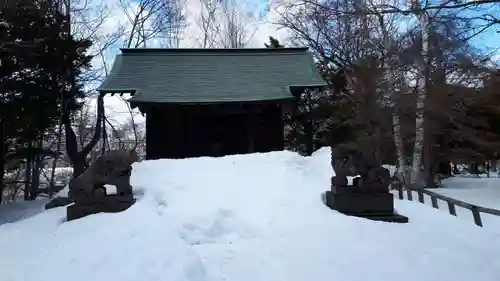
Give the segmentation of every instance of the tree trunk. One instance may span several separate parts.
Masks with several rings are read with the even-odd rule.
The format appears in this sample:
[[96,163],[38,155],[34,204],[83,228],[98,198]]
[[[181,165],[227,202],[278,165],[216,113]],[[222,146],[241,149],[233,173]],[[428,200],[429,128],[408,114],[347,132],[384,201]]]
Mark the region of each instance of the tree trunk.
[[73,177],[75,178],[79,176],[84,172],[85,168],[85,160],[87,155],[88,155],[98,142],[101,136],[102,131],[102,126],[104,114],[104,105],[103,96],[99,94],[97,102],[97,117],[95,129],[94,134],[90,142],[86,145],[85,145],[81,151],[78,151],[78,145],[76,136],[71,126],[71,121],[69,116],[69,112],[65,112],[63,120],[64,122],[66,142],[67,153],[70,160],[73,166]]
[[393,112],[392,119],[393,132],[394,140],[396,148],[396,152],[399,166],[398,173],[399,180],[403,182],[404,184],[408,184],[407,179],[407,169],[405,161],[403,140],[401,134],[401,128],[399,114],[398,116],[397,112]]
[[38,194],[40,173],[42,162],[40,159],[40,155],[39,157],[38,155],[34,157],[34,159],[32,167],[31,181],[29,195],[29,200],[35,200]]
[[435,178],[436,172],[436,157],[434,157],[432,150],[429,144],[430,143],[426,143],[424,148],[425,150],[424,157],[424,167],[425,183],[425,187],[430,188],[435,188],[436,186]]
[[[7,138],[4,131],[4,116],[3,118],[4,109],[3,111],[4,103],[3,99],[1,100],[0,101],[0,204],[2,203],[3,197],[3,193],[5,189],[4,181],[4,177],[6,162],[7,151],[8,149]],[[0,89],[2,88],[0,85]]]
[[[52,161],[50,180],[48,188],[48,194],[49,198],[52,198],[55,185],[55,181],[56,173],[55,173],[57,166],[57,162],[59,159],[61,147],[63,129],[63,125],[64,111],[61,111],[61,114],[59,119],[58,128],[58,132],[56,142],[56,152],[54,156],[53,163]],[[64,96],[62,92],[61,91],[61,102],[64,98]]]
[[3,159],[0,160],[0,165],[3,165],[0,168],[0,205],[3,201],[3,195],[5,188],[4,182],[3,179],[4,175],[4,171]]
[[418,187],[422,187],[422,175],[421,170],[424,141],[424,113],[426,96],[427,68],[428,46],[428,32],[429,26],[427,14],[425,11],[420,13],[420,20],[422,32],[422,43],[421,56],[417,61],[417,66],[419,71],[418,90],[416,103],[415,138],[413,153],[412,173],[410,179],[412,184]]
[[0,157],[3,157],[0,160],[0,195],[0,205],[3,201],[3,194],[5,189],[5,185],[3,180],[4,176],[4,156],[0,155]]
[[[34,155],[33,156],[33,162],[31,179],[30,192],[30,200],[36,200],[37,195],[38,197],[38,193],[40,182],[40,172],[43,167],[43,159],[42,155],[38,154]],[[43,147],[43,144],[42,139],[38,139],[40,140],[37,140],[37,146],[39,152]]]
[[437,188],[436,181],[436,176],[438,165],[438,158],[436,155],[434,148],[434,137],[431,133],[431,129],[432,125],[428,120],[428,119],[427,111],[424,115],[424,119],[427,119],[424,122],[424,131],[423,154],[423,169],[424,167],[423,175],[425,178],[424,187],[429,188]]
[[304,131],[306,140],[305,146],[306,144],[306,154],[307,156],[311,156],[314,151],[314,144],[313,115],[313,109],[311,103],[311,92],[307,90],[306,96],[307,94],[307,99],[305,109],[307,112],[307,117],[305,121],[304,127]]
[[32,148],[31,143],[28,147],[28,154],[26,158],[25,177],[24,176],[25,184],[24,191],[23,193],[25,202],[26,200],[27,202],[30,198],[30,192],[31,188],[30,184],[31,184],[32,165],[32,161],[31,148]]
[[[400,117],[397,111],[396,103],[391,99],[393,94],[392,79],[395,77],[390,66],[386,65],[385,60],[383,64],[386,69],[385,78],[387,89],[391,98],[390,106],[392,107],[392,118],[393,136],[396,149],[396,153],[398,161],[399,168],[398,173],[399,180],[403,182],[403,184],[407,185],[407,169],[406,165],[404,149],[404,145],[401,133],[401,128]],[[384,42],[384,47],[387,57],[391,50],[392,50],[392,46],[388,31],[385,23],[383,15],[378,15],[380,26],[383,34]]]
[[85,171],[86,167],[85,162],[85,158],[83,157],[78,157],[73,163],[73,177],[75,178],[79,176]]
[[446,178],[451,177],[452,175],[452,165],[450,161],[448,160],[438,161],[438,166],[437,170],[440,175]]
[[305,138],[306,154],[307,156],[311,156],[314,151],[313,144],[313,138],[314,138],[312,122],[311,121],[309,117],[305,122],[304,127]]
[[3,197],[3,193],[5,189],[4,178],[5,169],[6,163],[6,159],[8,146],[6,141],[4,138],[2,129],[2,125],[0,122],[0,142],[1,140],[0,147],[0,204],[2,203]]
[[478,175],[478,163],[475,161],[473,161],[469,163],[468,167],[469,173],[473,174],[474,175]]

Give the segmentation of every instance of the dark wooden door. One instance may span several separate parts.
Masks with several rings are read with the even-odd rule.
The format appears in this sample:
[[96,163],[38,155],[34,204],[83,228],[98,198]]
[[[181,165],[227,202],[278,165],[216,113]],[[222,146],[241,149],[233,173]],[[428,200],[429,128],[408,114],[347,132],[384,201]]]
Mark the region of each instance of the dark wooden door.
[[243,154],[248,152],[248,144],[246,120],[245,115],[241,114],[234,114],[230,115],[202,115],[190,116],[187,123],[185,144],[189,153],[189,157],[206,156],[218,157],[226,155]]

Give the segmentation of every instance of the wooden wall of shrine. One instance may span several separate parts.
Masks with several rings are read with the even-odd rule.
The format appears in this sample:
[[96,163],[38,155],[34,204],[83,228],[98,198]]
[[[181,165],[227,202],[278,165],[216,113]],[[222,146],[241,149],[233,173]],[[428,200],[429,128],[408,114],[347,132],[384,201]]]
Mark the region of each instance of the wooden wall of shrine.
[[267,103],[237,104],[230,103],[206,105],[164,105],[158,104],[141,107],[141,111],[146,113],[146,159],[152,159],[169,158],[173,159],[190,157],[211,156],[215,157],[227,155],[284,150],[284,130],[282,118],[283,103],[269,102]]

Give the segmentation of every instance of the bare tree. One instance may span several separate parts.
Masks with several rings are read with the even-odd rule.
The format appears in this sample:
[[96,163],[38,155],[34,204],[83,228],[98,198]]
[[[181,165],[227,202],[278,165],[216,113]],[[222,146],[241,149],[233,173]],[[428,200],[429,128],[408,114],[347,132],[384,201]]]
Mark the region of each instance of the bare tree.
[[[104,1],[98,2],[90,0],[81,2],[66,0],[60,0],[59,9],[67,14],[70,20],[67,29],[68,34],[72,34],[74,36],[91,40],[97,48],[94,48],[93,56],[100,56],[111,46],[118,40],[123,33],[121,29],[105,34],[99,32],[101,28],[108,19],[110,10],[105,4]],[[62,111],[59,124],[59,131],[57,135],[57,142],[56,151],[59,152],[61,147],[61,137],[64,135],[66,139],[66,146],[67,154],[71,161],[74,167],[74,176],[78,176],[82,172],[85,167],[85,158],[98,142],[101,134],[102,116],[104,113],[104,107],[99,106],[103,101],[101,97],[98,97],[98,116],[92,138],[87,145],[82,145],[83,138],[82,134],[75,134],[70,115],[66,109]],[[85,73],[79,78],[83,83],[88,84],[101,80],[103,76],[102,69],[97,68]],[[57,155],[52,164],[49,192],[49,197],[52,197],[52,190],[54,186],[55,172],[58,158]],[[72,87],[75,89],[76,77],[72,77]],[[106,63],[104,63],[102,68],[106,69]],[[64,101],[61,107],[65,108]],[[78,124],[82,127],[82,122]],[[63,124],[65,129],[63,134]]]
[[214,0],[200,0],[201,6],[199,12],[200,14],[196,21],[201,33],[201,38],[197,38],[198,40],[198,44],[203,48],[212,48],[215,46],[217,37],[216,34],[220,29],[220,25],[217,20],[217,13],[218,1]]
[[238,8],[235,0],[224,0],[220,2],[222,14],[222,20],[223,32],[219,32],[220,39],[220,43],[219,43],[222,48],[240,48],[244,47],[248,45],[256,30],[255,28],[253,29],[249,26],[250,22],[248,22],[255,19],[251,18],[248,18],[246,13],[242,10],[245,8]]
[[401,181],[406,182],[407,178],[407,170],[405,157],[403,136],[401,130],[401,119],[397,108],[397,104],[394,100],[395,90],[396,92],[395,82],[397,79],[398,74],[394,70],[394,65],[391,65],[391,60],[393,60],[396,54],[397,46],[398,42],[390,34],[394,34],[395,28],[390,29],[387,25],[385,16],[381,14],[375,14],[379,22],[379,27],[383,42],[383,47],[381,51],[382,57],[382,66],[385,70],[383,87],[386,91],[387,98],[386,103],[392,110],[392,117],[393,137],[396,150],[397,161],[399,169],[398,170],[398,176]]
[[[399,166],[401,166],[400,177],[404,177],[406,166],[401,120],[398,113],[397,100],[407,92],[416,92],[414,124],[413,157],[411,176],[406,177],[409,183],[420,183],[423,178],[421,171],[424,148],[424,112],[427,108],[426,104],[428,88],[427,81],[429,77],[429,64],[434,64],[428,52],[428,41],[431,24],[441,11],[455,11],[453,15],[449,12],[440,16],[440,20],[448,21],[456,17],[468,26],[467,36],[461,36],[465,42],[493,25],[495,15],[491,11],[481,12],[483,16],[472,16],[464,13],[481,5],[496,5],[497,1],[485,0],[458,4],[452,1],[444,1],[438,4],[421,3],[420,1],[410,1],[411,6],[397,2],[334,1],[303,0],[282,4],[280,24],[290,31],[292,40],[297,44],[308,46],[322,63],[321,71],[327,71],[334,93],[344,95],[360,106],[359,93],[365,90],[358,84],[369,82],[359,77],[360,63],[371,57],[376,57],[385,70],[382,81],[376,85],[382,94],[372,96],[372,98],[381,100],[381,104],[392,108],[392,119],[393,135]],[[401,49],[398,41],[414,36],[415,30],[419,31],[420,48],[418,53],[413,53],[410,60],[405,60],[406,67],[396,66],[393,61],[402,58],[397,50]],[[404,31],[392,28],[391,23],[407,23],[408,28]],[[408,80],[408,73],[418,71],[414,78],[397,86],[396,81]],[[416,25],[412,23],[409,16],[416,16],[419,21]],[[404,89],[413,83],[417,84],[415,89]]]
[[[375,61],[390,62],[393,51],[385,51],[383,36],[379,36],[381,29],[379,19],[364,13],[369,3],[342,1],[334,1],[328,2],[328,6],[314,2],[305,1],[300,4],[295,3],[286,5],[284,7],[280,24],[291,31],[291,38],[298,44],[308,46],[322,63],[320,70],[326,74],[327,81],[331,84],[333,96],[342,95],[352,103],[356,111],[354,125],[361,134],[377,143],[390,124],[385,124],[384,108],[387,104],[387,99],[392,97],[382,79],[385,74],[381,73],[379,67],[375,67]],[[393,15],[392,17],[383,18],[385,32],[391,32],[396,20]],[[338,14],[345,11],[354,16],[343,16]],[[373,147],[381,147],[380,143]],[[392,36],[387,40],[393,40]]]
[[72,127],[72,122],[70,114],[66,109],[64,113],[63,120],[65,130],[66,146],[67,154],[73,166],[74,176],[75,178],[82,174],[86,167],[86,160],[87,156],[92,150],[99,141],[101,136],[104,117],[104,98],[102,95],[98,95],[97,100],[97,116],[93,134],[91,140],[86,144],[85,144],[81,150],[79,148],[78,139]]
[[113,149],[134,149],[138,147],[142,148],[144,144],[144,136],[143,132],[145,128],[143,123],[137,123],[136,120],[140,115],[137,109],[132,109],[129,103],[127,98],[123,96],[117,97],[125,104],[127,108],[127,112],[119,112],[120,117],[124,117],[125,113],[129,115],[124,123],[123,121],[119,122],[113,119],[113,116],[106,117],[106,124],[111,128],[111,132],[109,132],[108,136],[109,142],[108,140],[109,146]]
[[[76,37],[89,40],[93,43],[89,50],[89,54],[96,59],[102,56],[112,49],[120,39],[125,36],[125,27],[118,25],[111,25],[114,29],[107,28],[116,19],[112,18],[113,7],[108,6],[108,2],[104,0],[93,0],[73,1],[65,0],[71,17],[71,34]],[[108,67],[108,62],[104,61],[102,64],[94,63],[92,69],[83,73],[79,80],[86,84],[91,90],[97,87],[99,82],[105,77],[105,73]]]
[[[184,18],[182,11],[182,2],[178,0],[142,0],[137,2],[122,0],[119,3],[128,21],[127,26],[121,26],[120,29],[125,38],[123,42],[124,47],[129,48],[148,47],[150,43],[156,43],[163,47],[179,47],[180,32],[183,30]],[[107,117],[103,115],[103,127],[100,129],[104,138],[101,146],[103,153],[107,146],[111,149],[109,139],[117,143],[116,149],[125,149],[124,137],[122,128],[123,124],[118,124],[114,123]],[[104,66],[103,72],[103,77],[109,76],[106,53],[102,52],[98,54]],[[134,122],[134,116],[140,113],[133,110],[125,99],[121,98],[126,105],[131,118],[131,122]],[[133,150],[138,146],[138,138],[136,130],[137,124],[130,127],[134,129],[135,143]],[[110,128],[111,132],[106,131],[106,127]]]
[[242,48],[248,46],[252,39],[257,29],[257,23],[262,20],[262,15],[249,12],[246,1],[240,2],[233,0],[200,0],[201,9],[196,12],[196,23],[198,27],[199,35],[196,39],[199,46],[203,48]]
[[416,128],[413,152],[413,160],[410,181],[411,184],[417,184],[417,186],[424,186],[422,172],[422,166],[424,139],[424,115],[425,103],[427,95],[427,79],[428,49],[429,27],[429,20],[430,18],[427,11],[422,11],[421,6],[422,4],[420,0],[412,0],[411,7],[414,11],[415,15],[418,17],[420,24],[422,43],[420,55],[416,57],[415,64],[419,72],[417,86],[416,109],[415,130]]
[[162,45],[168,47],[179,47],[179,35],[183,28],[184,20],[182,12],[182,3],[178,0],[148,0],[132,1],[120,0],[120,4],[130,24],[130,28],[127,32],[127,38],[123,45],[128,48],[147,47],[149,41],[154,40],[158,41]]
[[[453,8],[449,5],[455,3],[455,1],[447,0],[442,1],[439,5],[432,5],[429,1],[411,0],[411,9],[418,20],[421,34],[421,45],[420,54],[415,57],[415,65],[418,70],[416,105],[415,132],[415,137],[413,151],[413,161],[410,179],[410,183],[422,187],[425,185],[425,181],[422,167],[423,162],[425,130],[426,126],[424,113],[426,108],[426,103],[428,92],[429,66],[433,60],[429,53],[429,36],[432,21],[436,20],[440,12],[447,9],[455,9],[466,8],[479,5],[493,3],[489,1],[477,1],[474,6],[469,3],[459,4]],[[472,30],[472,34],[463,40],[470,39],[488,28],[492,26],[491,22],[484,24],[480,24],[480,29],[476,26],[472,26],[468,31]],[[442,19],[449,21],[459,16],[456,14],[443,16]],[[488,17],[486,13],[481,17]]]

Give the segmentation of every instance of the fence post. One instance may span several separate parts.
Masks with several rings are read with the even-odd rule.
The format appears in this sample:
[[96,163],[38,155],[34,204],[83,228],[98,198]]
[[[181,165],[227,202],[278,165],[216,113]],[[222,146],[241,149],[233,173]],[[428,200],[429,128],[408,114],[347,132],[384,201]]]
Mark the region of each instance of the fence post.
[[407,199],[410,201],[412,201],[412,193],[411,189],[407,189],[406,192],[407,190]]
[[437,209],[439,209],[439,204],[438,206],[437,198],[433,196],[431,196],[431,198],[432,206]]
[[457,216],[455,206],[454,204],[448,201],[447,204],[448,202],[448,208],[451,215]]
[[398,198],[401,200],[405,199],[404,198],[404,194],[403,187],[401,181],[395,181],[391,184],[393,185],[395,189],[397,189],[398,194]]
[[469,210],[471,210],[474,218],[474,220],[476,224],[477,225],[481,227],[483,226],[482,223],[480,213],[478,209],[477,210],[477,206],[471,206],[473,207]]
[[418,195],[418,199],[420,203],[424,203],[424,195],[421,188],[420,187],[417,191]]

